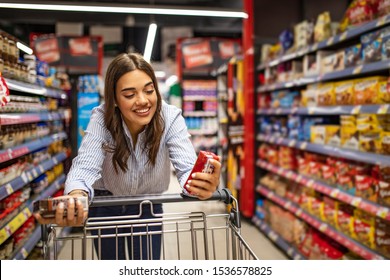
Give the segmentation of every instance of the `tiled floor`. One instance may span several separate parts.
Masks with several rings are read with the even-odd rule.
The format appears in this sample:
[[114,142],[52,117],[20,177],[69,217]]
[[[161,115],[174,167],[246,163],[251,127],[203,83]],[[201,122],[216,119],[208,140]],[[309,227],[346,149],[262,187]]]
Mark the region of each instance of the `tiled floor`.
[[[226,249],[233,246],[230,242],[226,243],[226,229],[219,230],[219,227],[226,224],[219,214],[227,214],[227,208],[223,203],[214,201],[200,202],[164,203],[164,213],[200,212],[207,214],[218,214],[207,220],[207,228],[215,228],[215,239],[209,238],[209,247],[217,257],[217,259],[224,259]],[[287,259],[285,255],[274,246],[267,238],[263,236],[257,228],[253,226],[251,222],[244,219],[242,219],[241,235],[260,260],[283,260]],[[194,237],[190,236],[186,228],[185,222],[183,222],[183,228],[179,243],[175,234],[164,234],[166,247],[175,252],[166,251],[164,259],[177,259],[176,254],[177,251],[176,244],[183,243],[183,239],[185,245],[189,244],[193,244]],[[71,242],[67,241],[61,250],[59,255],[59,259],[71,259]],[[172,176],[170,186],[167,193],[177,193],[181,191],[179,185],[175,176]],[[180,247],[179,251],[180,259],[192,259],[190,251],[192,250]],[[200,240],[199,244],[206,244],[202,240],[202,236],[194,238]],[[77,248],[81,249],[81,243],[77,243],[72,244]],[[92,248],[89,244],[87,251],[91,256]],[[205,251],[199,250],[200,254]],[[188,237],[184,235],[188,233]],[[79,258],[79,255],[74,258]],[[173,230],[177,232],[180,230]],[[216,253],[214,253],[213,246]]]

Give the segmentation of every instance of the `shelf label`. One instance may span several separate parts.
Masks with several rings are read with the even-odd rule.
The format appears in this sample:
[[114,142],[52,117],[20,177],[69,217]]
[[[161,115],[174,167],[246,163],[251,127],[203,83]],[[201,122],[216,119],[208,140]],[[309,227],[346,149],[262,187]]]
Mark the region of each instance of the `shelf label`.
[[58,163],[57,157],[56,159],[54,156],[53,161],[56,166]]
[[45,170],[43,166],[41,165],[39,165],[40,172],[43,173],[45,172]]
[[376,215],[377,216],[383,219],[386,219],[387,218],[389,214],[389,210],[388,208],[380,207],[377,212]]
[[362,200],[360,197],[356,197],[352,199],[351,204],[353,206],[358,207],[360,204]]
[[271,199],[274,197],[274,193],[273,192],[269,192],[268,194],[267,192],[267,197]]
[[386,22],[387,17],[386,16],[382,16],[384,17],[379,18],[376,24],[376,28],[377,27],[384,25]]
[[315,180],[311,179],[307,182],[306,186],[311,188],[312,186],[313,188],[314,182],[314,181]]
[[383,104],[385,105],[381,105],[378,109],[377,114],[387,114],[389,108],[389,104]]
[[21,174],[21,178],[25,184],[29,182],[27,177],[26,172],[24,172]]
[[294,252],[295,252],[293,248],[289,247],[288,251],[287,249],[287,254],[291,257],[293,257]]
[[31,172],[26,172],[27,177],[29,182],[30,182],[34,179],[30,173]]
[[326,231],[328,227],[327,224],[323,223],[322,223],[319,228],[319,229],[321,232],[325,232]]
[[287,201],[284,206],[284,208],[289,209],[290,209],[291,206],[291,202],[289,201]]
[[346,39],[348,34],[348,32],[347,31],[343,32],[340,36],[340,39],[338,40],[342,41]]
[[319,49],[318,48],[318,43],[316,43],[312,45],[311,50],[312,51]]
[[311,115],[315,113],[315,108],[313,107],[308,107],[308,114]]
[[356,106],[352,109],[351,114],[359,114],[361,109],[361,106],[359,105],[357,106]]
[[307,142],[302,142],[299,147],[301,150],[305,150],[307,146]]
[[8,195],[12,194],[14,191],[12,185],[9,183],[5,185],[5,189]]
[[335,37],[332,37],[328,39],[326,43],[326,46],[329,46],[333,44],[334,38]]
[[34,177],[34,178],[38,177],[38,173],[35,168],[32,170],[32,173]]
[[282,109],[281,108],[277,108],[279,109],[276,109],[276,114],[278,114],[278,115],[282,113]]
[[25,248],[24,247],[21,249],[21,253],[24,259],[26,259],[29,254]]
[[340,193],[340,190],[338,189],[333,189],[330,194],[331,197],[336,198],[337,198],[339,193]]
[[268,236],[272,241],[276,242],[276,241],[278,238],[278,236],[275,232],[271,231],[270,231],[268,235]]
[[352,74],[357,75],[355,74],[360,74],[363,68],[363,65],[358,65],[360,66],[355,67],[352,72]]
[[291,140],[288,145],[290,147],[294,147],[296,143],[296,140]]
[[301,208],[299,208],[295,213],[296,216],[301,217],[303,212]]

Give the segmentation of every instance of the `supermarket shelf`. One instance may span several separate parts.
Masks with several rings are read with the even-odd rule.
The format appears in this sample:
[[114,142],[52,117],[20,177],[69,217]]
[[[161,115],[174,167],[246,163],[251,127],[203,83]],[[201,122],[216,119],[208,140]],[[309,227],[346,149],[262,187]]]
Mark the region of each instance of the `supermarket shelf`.
[[56,165],[66,159],[67,157],[66,153],[59,153],[50,159],[41,163],[41,164],[23,172],[20,176],[9,182],[0,187],[0,200],[5,198],[14,192],[24,187],[28,183],[29,183],[42,174],[48,170],[52,169]]
[[212,136],[216,135],[218,131],[216,130],[210,130],[194,129],[189,129],[188,132],[192,135],[208,135]]
[[252,221],[258,228],[261,232],[262,232],[283,251],[290,257],[295,260],[299,260],[306,259],[295,247],[291,245],[280,236],[279,234],[272,230],[270,226],[262,220],[256,216],[253,216]]
[[385,259],[383,256],[361,244],[350,237],[338,231],[328,224],[322,221],[303,210],[297,205],[277,195],[273,192],[262,186],[258,186],[256,189],[257,192],[271,200],[284,208],[313,227],[317,229],[336,241],[365,259],[372,260],[381,260]]
[[382,61],[370,63],[364,65],[360,65],[355,67],[351,67],[338,71],[336,71],[317,76],[304,77],[296,80],[268,85],[259,86],[257,89],[258,93],[277,90],[285,89],[295,87],[304,86],[313,83],[324,82],[337,79],[341,79],[350,78],[358,75],[365,74],[375,73],[375,72],[388,70],[390,66],[390,60],[385,60],[387,61]]
[[0,150],[0,163],[2,163],[15,158],[25,155],[41,148],[49,146],[52,143],[56,141],[66,139],[68,135],[64,132],[59,132],[61,133],[54,134],[50,136],[44,137],[40,139],[36,140],[11,148],[4,150]]
[[183,97],[183,101],[217,101],[217,96],[210,96],[194,95],[184,95]]
[[386,155],[364,152],[356,150],[344,149],[339,147],[316,144],[305,142],[297,141],[293,139],[289,139],[280,137],[275,137],[258,134],[256,140],[274,144],[286,146],[297,149],[307,151],[328,155],[343,158],[360,162],[363,162],[378,165],[390,165],[390,156]]
[[27,257],[35,247],[37,243],[41,240],[41,228],[38,224],[36,228],[34,231],[20,248],[13,252],[13,255],[8,259],[17,260],[23,260],[27,258]]
[[32,94],[45,96],[57,98],[62,99],[67,99],[67,96],[64,91],[58,89],[41,87],[41,86],[29,83],[18,81],[12,79],[6,78],[6,82],[9,89],[12,90],[28,93]]
[[[33,206],[33,202],[30,202],[28,206],[24,207],[19,213],[4,226],[0,230],[0,245],[12,235],[19,227],[23,225],[32,214]],[[56,192],[61,186],[65,181],[66,175],[62,174],[42,193],[35,199],[38,200],[50,196]]]
[[328,39],[312,45],[308,47],[293,53],[284,55],[267,63],[263,63],[257,67],[257,70],[262,70],[270,66],[275,66],[280,63],[283,62],[301,57],[311,52],[314,52],[336,44],[344,42],[358,36],[375,29],[381,26],[388,25],[390,22],[390,15],[385,16],[352,29],[346,31],[340,34],[334,36]]
[[305,186],[313,189],[316,191],[331,197],[348,204],[365,211],[373,215],[389,221],[390,221],[390,208],[375,203],[352,195],[345,192],[328,184],[324,183],[294,172],[274,165],[266,162],[262,160],[258,160],[256,164],[258,167],[262,168],[286,178],[294,181]]
[[0,114],[0,125],[11,125],[18,124],[31,123],[45,121],[52,121],[65,119],[65,114],[62,112],[45,112],[41,113],[18,113]]
[[390,104],[383,104],[381,105],[362,105],[334,106],[312,107],[305,107],[285,108],[281,108],[257,109],[257,115],[287,115],[291,114],[300,115],[344,115],[367,114],[390,114]]
[[187,111],[189,112],[185,112],[182,114],[186,117],[215,117],[217,116],[217,112],[213,111],[212,112],[198,111]]

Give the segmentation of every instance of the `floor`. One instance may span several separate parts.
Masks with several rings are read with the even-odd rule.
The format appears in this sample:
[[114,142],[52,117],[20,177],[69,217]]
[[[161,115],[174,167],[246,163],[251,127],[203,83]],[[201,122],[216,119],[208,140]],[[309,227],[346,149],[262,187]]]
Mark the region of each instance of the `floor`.
[[[175,215],[172,219],[175,223],[166,222],[164,226],[169,233],[164,233],[164,239],[162,253],[163,259],[191,259],[195,258],[204,259],[205,250],[209,250],[208,254],[213,258],[220,259],[226,259],[226,256],[231,256],[232,251],[225,249],[235,247],[226,233],[226,214],[228,209],[223,203],[214,201],[202,202],[186,202],[183,210],[183,203],[164,203],[164,213],[174,213]],[[260,260],[284,260],[288,258],[279,250],[249,221],[242,219],[241,235],[244,240]],[[194,219],[198,219],[200,217],[191,217],[193,223],[189,224],[179,213],[188,212],[194,213],[199,212],[212,216],[207,217],[207,228],[212,228],[212,234],[209,234],[208,241],[204,242],[202,230],[196,231],[195,236],[190,234],[189,227],[203,227],[202,223],[193,222]],[[81,255],[81,249],[79,252],[71,247],[80,249],[82,247],[78,240],[72,241],[69,240],[64,243],[58,257],[60,259],[79,259]],[[167,193],[177,193],[181,191],[180,187],[175,176],[172,175],[170,187]],[[87,259],[96,258],[96,254],[91,245],[87,245]],[[177,244],[192,244],[193,249],[186,247],[184,249]],[[207,242],[209,246],[203,247]],[[73,257],[71,251],[75,252]],[[175,227],[171,231],[170,227]]]

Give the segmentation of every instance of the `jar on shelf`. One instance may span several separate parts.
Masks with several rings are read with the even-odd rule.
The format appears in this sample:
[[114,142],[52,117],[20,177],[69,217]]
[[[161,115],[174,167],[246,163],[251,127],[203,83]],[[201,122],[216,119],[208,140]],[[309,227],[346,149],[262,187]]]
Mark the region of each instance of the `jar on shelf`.
[[17,62],[16,53],[16,48],[15,41],[11,39],[9,39],[8,42],[8,58],[11,64],[15,64]]
[[3,57],[4,62],[8,61],[9,57],[9,47],[8,38],[7,36],[3,36],[3,46],[2,51],[3,49],[2,55],[2,59]]
[[10,77],[10,64],[8,60],[5,60],[4,63],[2,75],[3,76],[7,78],[8,77]]
[[4,61],[0,56],[0,73],[3,73],[4,69]]
[[0,33],[0,59],[3,59],[3,41],[4,39],[3,34]]

